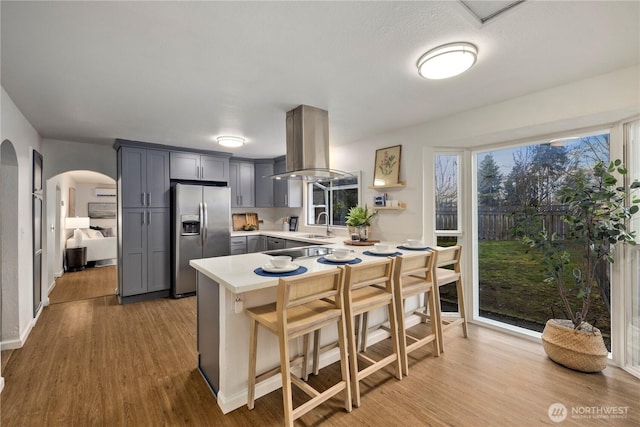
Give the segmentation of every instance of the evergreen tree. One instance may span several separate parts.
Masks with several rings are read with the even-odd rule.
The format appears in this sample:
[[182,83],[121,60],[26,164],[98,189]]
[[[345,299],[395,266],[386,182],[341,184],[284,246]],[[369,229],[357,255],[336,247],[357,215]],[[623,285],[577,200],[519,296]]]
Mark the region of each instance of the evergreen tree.
[[492,154],[487,154],[479,165],[477,183],[478,181],[478,201],[480,206],[499,206],[501,201],[502,175],[496,162]]

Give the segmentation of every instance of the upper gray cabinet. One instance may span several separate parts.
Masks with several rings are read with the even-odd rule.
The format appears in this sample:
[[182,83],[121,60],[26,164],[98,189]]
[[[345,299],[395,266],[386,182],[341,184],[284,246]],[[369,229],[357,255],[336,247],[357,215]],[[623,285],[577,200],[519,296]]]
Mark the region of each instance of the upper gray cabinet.
[[254,165],[252,162],[240,161],[232,161],[229,162],[229,170],[230,177],[229,181],[231,189],[231,207],[255,207],[254,192],[254,188],[255,184],[254,179]]
[[274,161],[258,161],[254,164],[255,170],[255,207],[274,207],[274,180],[268,176],[275,174],[274,173]]
[[169,190],[170,186],[169,175],[169,153],[166,151],[132,147],[122,147],[120,153],[120,179],[121,185],[119,189],[121,193],[122,206],[126,208],[149,207],[169,207]]
[[[274,181],[274,207],[302,207],[302,197],[303,181],[299,180],[288,180],[283,179]],[[274,174],[277,174],[286,172],[286,162],[285,157],[277,158],[274,164]]]
[[228,157],[208,155],[186,152],[172,152],[170,154],[170,175],[171,179],[229,182],[229,161]]

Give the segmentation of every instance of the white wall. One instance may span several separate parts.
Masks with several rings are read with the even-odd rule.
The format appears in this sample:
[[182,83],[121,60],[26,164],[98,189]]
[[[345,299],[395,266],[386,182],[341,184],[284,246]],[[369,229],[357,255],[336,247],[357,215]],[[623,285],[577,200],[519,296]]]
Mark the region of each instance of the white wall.
[[[2,87],[1,98],[1,116],[0,141],[7,140],[11,141],[16,151],[18,166],[18,220],[16,226],[18,230],[18,246],[15,252],[15,261],[18,266],[18,284],[3,284],[3,286],[18,286],[17,301],[3,301],[4,306],[11,305],[19,308],[17,336],[9,337],[3,337],[2,348],[12,348],[20,346],[25,339],[33,325],[33,315],[32,262],[31,185],[32,163],[32,153],[34,149],[42,153],[40,136],[26,119],[16,106],[4,89]],[[46,266],[46,252],[43,258],[43,266]],[[45,267],[42,272],[47,272]],[[42,291],[44,296],[46,291]]]
[[[116,197],[106,196],[95,196],[95,188],[116,188],[115,181],[111,184],[88,184],[78,183],[76,186],[76,215],[82,217],[88,216],[88,203],[111,203],[116,204]],[[90,222],[92,226],[97,226],[105,228],[113,228],[116,232],[116,218],[110,219],[91,218]],[[105,177],[105,181],[110,178]]]
[[425,177],[425,159],[430,160],[433,147],[444,149],[462,149],[537,137],[587,127],[612,123],[640,112],[640,66],[634,66],[610,73],[538,92],[496,104],[472,110],[345,145],[332,145],[331,158],[332,167],[347,171],[362,169],[363,202],[371,206],[373,196],[378,192],[367,188],[372,182],[375,149],[402,144],[400,180],[406,181],[406,189],[388,191],[394,197],[407,203],[407,209],[403,211],[382,211],[372,227],[373,238],[399,241],[421,235],[431,242],[433,219],[429,208],[423,210],[423,206],[429,207],[433,197],[428,191],[432,173]]

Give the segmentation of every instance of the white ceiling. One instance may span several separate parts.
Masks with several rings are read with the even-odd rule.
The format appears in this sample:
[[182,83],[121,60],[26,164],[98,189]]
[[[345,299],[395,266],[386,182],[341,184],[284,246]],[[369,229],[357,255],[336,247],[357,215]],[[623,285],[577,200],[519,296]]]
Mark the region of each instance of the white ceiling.
[[[640,63],[640,1],[527,1],[482,24],[458,1],[398,2],[14,2],[1,1],[1,85],[43,138],[110,144],[117,138],[232,152],[237,155],[257,158],[285,154],[285,112],[302,103],[329,110],[331,144],[344,144],[384,132],[416,124]],[[418,76],[415,65],[418,58],[434,46],[455,41],[469,41],[479,46],[479,60],[468,73],[445,81],[427,81]],[[221,149],[211,138],[226,134],[244,136],[248,142],[242,149]]]

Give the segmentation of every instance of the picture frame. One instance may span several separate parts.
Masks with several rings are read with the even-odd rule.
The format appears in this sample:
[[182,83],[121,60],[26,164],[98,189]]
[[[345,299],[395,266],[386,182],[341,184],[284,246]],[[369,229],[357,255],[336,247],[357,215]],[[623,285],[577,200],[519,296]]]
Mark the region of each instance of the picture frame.
[[401,158],[401,145],[397,145],[376,150],[374,169],[374,186],[387,186],[397,184],[399,181],[399,177]]
[[296,216],[291,216],[289,220],[289,231],[297,231],[298,225],[298,217]]
[[111,219],[116,218],[116,203],[88,203],[88,214],[89,218],[100,219]]

